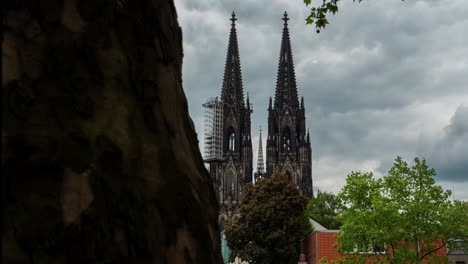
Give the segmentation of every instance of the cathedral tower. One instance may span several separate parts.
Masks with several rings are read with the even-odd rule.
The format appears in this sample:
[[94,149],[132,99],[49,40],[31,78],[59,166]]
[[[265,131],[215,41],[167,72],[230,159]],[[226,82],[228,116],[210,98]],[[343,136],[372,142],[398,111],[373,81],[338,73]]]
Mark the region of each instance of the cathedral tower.
[[302,194],[310,199],[313,195],[312,188],[311,147],[309,133],[306,133],[306,125],[304,103],[303,97],[299,105],[293,59],[288,27],[288,19],[286,11],[283,18],[284,24],[282,36],[278,68],[274,103],[270,96],[268,111],[268,129],[266,157],[267,164],[266,175],[269,176],[276,172],[285,173],[289,179],[295,183]]
[[264,176],[265,173],[264,168],[263,150],[262,141],[262,130],[260,126],[259,143],[259,145],[257,159],[257,170],[255,174],[254,173],[255,181],[256,181]]
[[231,22],[231,28],[224,71],[224,75],[221,92],[221,97],[222,111],[220,111],[220,135],[221,139],[219,142],[222,155],[219,159],[212,159],[208,161],[210,165],[210,172],[219,203],[220,209],[220,219],[221,226],[225,219],[229,219],[233,217],[237,214],[237,209],[242,196],[242,189],[244,185],[252,182],[252,153],[251,130],[251,118],[252,108],[249,101],[248,94],[245,102],[243,88],[237,36],[235,24],[236,18],[233,11]]

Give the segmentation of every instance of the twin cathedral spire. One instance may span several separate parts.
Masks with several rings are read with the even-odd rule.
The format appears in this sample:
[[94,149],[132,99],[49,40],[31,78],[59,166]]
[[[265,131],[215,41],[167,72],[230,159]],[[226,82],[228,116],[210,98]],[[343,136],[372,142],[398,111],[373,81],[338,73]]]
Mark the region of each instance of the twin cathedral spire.
[[288,26],[288,19],[286,11],[283,18],[283,28],[277,75],[274,103],[270,97],[268,112],[268,125],[266,169],[266,175],[271,175],[275,172],[279,172],[287,175],[290,181],[294,182],[302,194],[310,199],[313,196],[312,187],[312,170],[311,166],[312,158],[311,146],[308,132],[306,133],[306,125],[304,101],[302,96],[300,105],[299,103],[292,51]]
[[[253,109],[249,101],[249,97],[244,98],[240,58],[237,38],[236,23],[237,19],[233,11],[231,19],[231,26],[221,91],[221,100],[203,104],[210,114],[207,127],[205,123],[205,153],[215,153],[211,150],[220,150],[218,155],[205,157],[205,161],[210,164],[210,172],[216,192],[220,207],[220,219],[221,228],[224,219],[235,217],[243,191],[243,186],[253,181],[251,126],[251,116]],[[286,174],[305,197],[312,197],[311,150],[309,137],[305,130],[305,113],[303,97],[299,103],[288,24],[289,19],[285,11],[283,18],[283,27],[274,100],[270,96],[268,111],[268,132],[266,140],[266,171],[263,161],[262,139],[260,134],[256,178],[271,176],[275,172]]]
[[299,107],[298,106],[298,95],[297,91],[295,75],[292,52],[290,41],[289,31],[287,21],[289,20],[286,11],[282,20],[284,21],[280,52],[278,67],[274,106],[276,108],[281,108],[287,106],[295,108]]
[[238,110],[245,106],[244,101],[244,97],[242,79],[238,45],[236,28],[235,26],[235,22],[237,19],[233,11],[231,21],[231,27],[229,40],[227,53],[225,65],[224,75],[222,87],[221,98],[229,107],[232,107],[236,110]]

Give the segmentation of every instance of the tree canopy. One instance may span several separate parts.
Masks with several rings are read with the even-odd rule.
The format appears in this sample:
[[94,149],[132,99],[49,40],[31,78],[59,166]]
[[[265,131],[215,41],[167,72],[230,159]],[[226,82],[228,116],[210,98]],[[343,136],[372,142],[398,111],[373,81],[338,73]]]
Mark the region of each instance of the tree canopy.
[[323,225],[329,229],[339,229],[342,223],[335,217],[343,211],[343,206],[341,202],[335,194],[328,192],[321,192],[319,191],[309,202],[307,206],[306,215],[309,217],[313,218]]
[[274,174],[273,176],[261,179],[253,185],[247,185],[244,192],[240,207],[240,214],[238,218],[231,222],[227,222],[225,226],[225,233],[227,242],[232,251],[231,258],[238,257],[251,263],[279,264],[296,263],[300,253],[300,242],[303,237],[312,231],[308,220],[304,214],[307,203],[307,199],[301,195],[295,185],[288,180],[287,176],[279,174]]
[[466,247],[468,238],[468,207],[466,203],[458,201],[449,201],[451,192],[435,184],[435,170],[428,167],[425,160],[415,158],[412,167],[399,156],[386,176],[382,178],[375,178],[372,173],[354,172],[348,175],[346,184],[338,195],[348,207],[337,218],[343,222],[338,240],[341,252],[370,252],[383,255],[389,263],[419,263],[426,259],[434,259],[437,251],[445,246],[452,248]]

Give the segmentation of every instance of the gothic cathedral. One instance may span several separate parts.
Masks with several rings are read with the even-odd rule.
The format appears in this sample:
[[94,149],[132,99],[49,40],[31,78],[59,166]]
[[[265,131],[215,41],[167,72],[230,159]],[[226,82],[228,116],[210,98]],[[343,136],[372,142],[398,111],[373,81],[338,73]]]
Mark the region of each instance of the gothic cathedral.
[[220,208],[220,223],[222,224],[224,220],[233,218],[237,213],[237,209],[242,196],[242,189],[244,185],[252,182],[252,152],[251,129],[251,115],[252,111],[248,97],[244,101],[244,95],[236,30],[235,25],[236,18],[234,12],[231,19],[231,28],[227,53],[221,94],[222,110],[222,135],[221,145],[222,153],[222,159],[218,161],[210,161],[210,171],[215,187]]
[[[253,110],[248,97],[244,101],[244,95],[235,21],[237,20],[233,12],[224,73],[221,96],[219,103],[219,121],[213,121],[214,118],[210,119],[211,123],[210,131],[215,131],[213,127],[219,124],[219,141],[205,142],[205,150],[208,143],[210,149],[219,149],[219,158],[204,159],[209,163],[209,168],[220,207],[220,222],[222,230],[224,220],[236,217],[244,185],[252,183],[253,179],[251,128],[251,115]],[[281,45],[274,102],[270,96],[268,111],[268,130],[266,152],[266,171],[263,171],[263,154],[260,148],[257,169],[254,178],[268,177],[277,172],[286,174],[291,181],[295,183],[302,194],[310,199],[312,195],[311,149],[309,134],[306,130],[304,102],[303,97],[299,105],[292,53],[287,22],[288,18],[286,12],[283,19],[284,23]]]
[[299,105],[292,52],[289,35],[287,14],[285,11],[283,19],[284,23],[281,44],[277,76],[275,95],[273,104],[270,96],[268,111],[268,131],[266,151],[266,176],[271,175],[276,172],[286,174],[290,180],[296,184],[302,195],[311,198],[313,194],[312,187],[311,148],[309,132],[306,133],[306,126],[304,102],[303,96]]

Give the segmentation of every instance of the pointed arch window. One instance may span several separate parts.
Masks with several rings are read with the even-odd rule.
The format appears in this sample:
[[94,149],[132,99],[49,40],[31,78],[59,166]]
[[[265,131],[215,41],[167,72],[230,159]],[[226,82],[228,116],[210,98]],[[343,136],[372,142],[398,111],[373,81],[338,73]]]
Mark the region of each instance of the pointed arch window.
[[227,182],[226,189],[226,198],[228,199],[232,199],[236,200],[238,197],[238,183],[237,185],[238,178],[236,173],[233,168],[229,168],[225,175]]
[[292,181],[293,180],[292,175],[292,173],[289,169],[285,171],[287,172],[285,173],[288,178],[289,181]]
[[235,149],[235,134],[233,133],[231,133],[229,137],[229,150],[234,151]]
[[289,152],[291,149],[291,132],[289,127],[285,127],[283,131],[283,132],[282,142],[283,152]]
[[231,126],[228,131],[228,144],[229,151],[235,151],[236,139],[235,131]]
[[231,198],[232,196],[233,200],[237,200],[237,177],[234,176],[231,180],[231,187],[230,192],[232,193]]
[[227,200],[228,196],[229,178],[225,175],[223,175],[223,194],[222,192],[223,201]]

